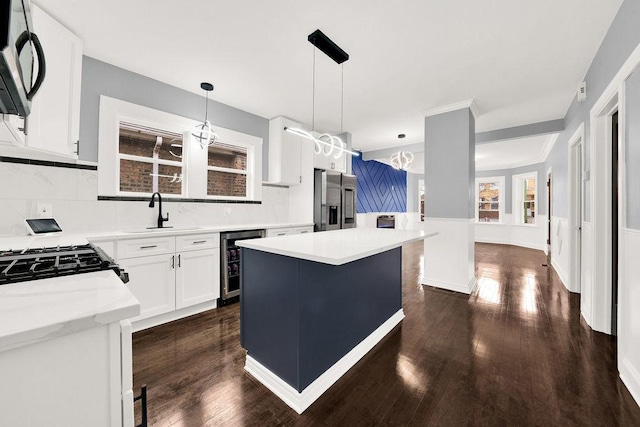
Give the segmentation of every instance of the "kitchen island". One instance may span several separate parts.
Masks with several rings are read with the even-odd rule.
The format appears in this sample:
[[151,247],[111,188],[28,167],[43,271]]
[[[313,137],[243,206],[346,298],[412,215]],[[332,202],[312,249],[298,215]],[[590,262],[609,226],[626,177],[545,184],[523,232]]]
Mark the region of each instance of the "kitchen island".
[[241,296],[241,344],[247,351],[245,369],[300,414],[355,364],[404,318],[402,306],[402,245],[431,237],[437,234],[416,230],[368,229],[360,228],[272,238],[248,240],[237,243],[242,247]]

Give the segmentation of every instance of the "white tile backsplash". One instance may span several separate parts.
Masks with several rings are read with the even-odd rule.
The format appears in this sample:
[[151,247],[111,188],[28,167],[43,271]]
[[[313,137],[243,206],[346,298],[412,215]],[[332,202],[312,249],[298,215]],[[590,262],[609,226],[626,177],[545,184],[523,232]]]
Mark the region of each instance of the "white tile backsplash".
[[[148,201],[109,201],[97,200],[97,171],[0,162],[0,180],[3,184],[0,188],[0,235],[25,235],[24,218],[35,217],[38,203],[51,203],[53,208],[53,215],[66,232],[113,231],[156,226],[159,205],[152,209],[148,207]],[[163,202],[163,214],[169,213],[170,219],[167,225],[184,226],[243,225],[247,224],[282,223],[289,222],[289,188],[264,186],[262,190],[263,204],[187,203]]]

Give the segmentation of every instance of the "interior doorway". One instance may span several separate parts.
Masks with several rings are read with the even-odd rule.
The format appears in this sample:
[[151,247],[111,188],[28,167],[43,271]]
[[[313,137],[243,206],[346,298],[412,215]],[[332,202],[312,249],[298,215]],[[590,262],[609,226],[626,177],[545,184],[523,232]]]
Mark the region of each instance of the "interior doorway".
[[619,130],[618,111],[615,111],[611,117],[611,196],[611,231],[612,235],[611,282],[611,334],[617,337],[618,293],[618,263],[619,247],[618,243],[619,227],[618,221],[619,209],[619,190],[618,173],[619,151]]
[[546,226],[547,232],[547,255],[550,261],[552,252],[551,246],[552,232],[552,174],[550,169],[547,173],[546,185],[547,191],[547,222]]
[[569,226],[570,254],[569,291],[578,293],[582,291],[582,274],[583,252],[582,248],[583,234],[583,216],[584,212],[583,201],[583,179],[584,139],[584,123],[580,125],[569,141],[568,145],[569,175],[568,173],[569,195]]

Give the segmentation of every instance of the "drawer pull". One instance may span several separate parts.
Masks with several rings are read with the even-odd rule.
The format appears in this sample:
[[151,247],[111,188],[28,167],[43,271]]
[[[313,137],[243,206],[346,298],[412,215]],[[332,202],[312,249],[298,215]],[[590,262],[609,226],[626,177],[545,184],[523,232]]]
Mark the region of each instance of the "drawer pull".
[[157,245],[149,245],[145,246],[140,246],[140,249],[148,249],[157,248]]
[[193,241],[192,245],[193,244],[201,244],[206,243],[206,240],[200,240],[198,241]]
[[308,230],[303,230],[305,231],[301,231],[300,234],[308,233]]
[[282,236],[286,235],[286,233],[278,233],[277,236]]

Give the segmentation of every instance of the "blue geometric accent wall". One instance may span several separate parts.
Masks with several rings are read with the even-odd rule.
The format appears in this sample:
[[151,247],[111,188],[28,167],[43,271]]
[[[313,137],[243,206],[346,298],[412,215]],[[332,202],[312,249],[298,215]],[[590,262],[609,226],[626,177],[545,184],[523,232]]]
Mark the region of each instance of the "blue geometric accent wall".
[[392,167],[377,161],[366,161],[362,160],[362,156],[354,156],[352,159],[352,167],[353,173],[357,178],[357,213],[382,212],[406,212],[407,200],[407,186],[406,171],[395,170]]

